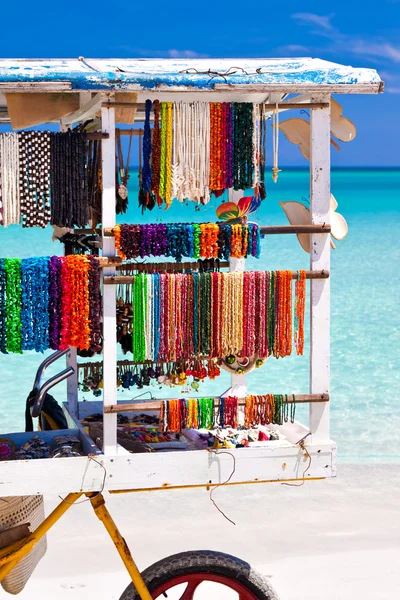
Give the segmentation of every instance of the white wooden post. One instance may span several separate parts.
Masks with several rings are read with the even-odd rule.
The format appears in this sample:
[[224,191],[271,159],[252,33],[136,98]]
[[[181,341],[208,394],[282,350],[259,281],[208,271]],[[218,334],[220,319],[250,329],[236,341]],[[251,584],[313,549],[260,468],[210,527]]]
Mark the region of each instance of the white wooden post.
[[[310,306],[310,393],[329,393],[330,383],[330,278],[319,280],[310,280],[311,297]],[[310,188],[312,223],[317,224],[330,223],[330,107],[311,109],[311,145],[310,168]],[[310,404],[309,421],[310,430],[313,435],[313,443],[319,443],[328,441],[330,437],[329,420],[329,402]],[[313,234],[311,237],[310,270],[330,270],[330,234]],[[312,102],[329,102],[330,98],[325,96],[312,97]]]
[[[78,416],[78,370],[77,353],[77,349],[73,347],[69,347],[69,351],[66,356],[66,365],[67,367],[71,366],[74,370],[74,374],[67,378],[67,401],[68,411],[71,415]],[[68,126],[61,123],[60,126],[60,131],[64,132],[68,131]]]
[[[103,402],[104,406],[116,404],[116,354],[117,350],[116,341],[116,290],[114,285],[104,285],[103,290]],[[102,125],[102,132],[109,134],[109,139],[102,139],[102,182],[103,186],[102,199],[102,228],[114,227],[115,223],[116,184],[115,179],[115,110],[103,107],[101,111]],[[107,455],[115,455],[117,446],[117,435],[116,430],[117,414],[103,414],[103,452]],[[102,235],[102,252],[103,256],[115,256],[115,245],[114,238]],[[102,270],[105,275],[115,275],[115,268],[106,268]],[[108,94],[105,98],[114,101],[114,94]]]
[[[231,387],[228,394],[241,398],[245,397],[247,393],[246,380],[246,375],[231,374]],[[243,272],[245,269],[245,258],[230,258],[229,263],[230,272]],[[243,195],[243,190],[236,191],[231,188],[228,192],[228,197],[229,201],[237,203]]]

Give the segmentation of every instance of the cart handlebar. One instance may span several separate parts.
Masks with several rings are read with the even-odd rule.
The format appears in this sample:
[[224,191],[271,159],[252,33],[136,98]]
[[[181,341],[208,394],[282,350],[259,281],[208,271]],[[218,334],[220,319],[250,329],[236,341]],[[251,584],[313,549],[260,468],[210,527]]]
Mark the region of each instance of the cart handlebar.
[[59,350],[55,352],[48,357],[43,360],[38,369],[36,375],[34,383],[33,389],[40,389],[41,379],[45,370],[46,370],[48,366],[69,352],[69,348],[63,350]]
[[35,401],[33,405],[32,412],[32,417],[38,417],[42,409],[43,403],[45,396],[50,389],[57,384],[62,381],[66,379],[74,373],[73,367],[69,366],[64,370],[54,376],[44,383],[42,387],[38,390]]

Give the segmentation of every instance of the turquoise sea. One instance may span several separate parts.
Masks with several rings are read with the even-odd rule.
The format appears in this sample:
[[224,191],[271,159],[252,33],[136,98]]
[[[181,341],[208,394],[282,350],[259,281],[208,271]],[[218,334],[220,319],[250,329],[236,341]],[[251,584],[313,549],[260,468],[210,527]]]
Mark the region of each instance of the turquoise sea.
[[[339,204],[338,211],[345,216],[350,230],[347,239],[336,243],[337,249],[332,252],[331,408],[332,438],[338,442],[340,459],[352,462],[371,460],[384,462],[400,460],[400,358],[399,354],[400,340],[399,313],[400,279],[399,275],[400,255],[399,233],[400,221],[400,170],[378,169],[341,169],[332,171],[332,192]],[[32,386],[36,370],[43,357],[33,353],[22,355],[0,355],[0,432],[23,431],[25,400]],[[270,359],[263,367],[248,375],[248,389],[255,393],[308,393],[309,358],[293,356],[282,360]],[[267,189],[268,196],[254,219],[260,224],[287,224],[286,218],[277,201],[309,199],[309,171],[283,168],[276,185],[271,181]],[[52,228],[28,230],[13,226],[0,232],[0,256],[5,257],[62,254],[61,244],[51,242]],[[309,257],[301,248],[295,236],[272,236],[262,242],[261,260],[249,260],[249,268],[267,269],[308,268]],[[132,172],[129,189],[129,212],[119,222],[180,221],[215,220],[215,209],[222,200],[214,201],[197,213],[193,204],[184,207],[175,201],[169,211],[156,210],[143,216],[137,206],[137,174]],[[225,373],[216,380],[202,385],[200,393],[221,393],[229,387],[229,376]],[[65,389],[61,383],[53,392],[58,401],[64,400]],[[307,417],[307,408],[301,407],[296,414],[304,423]],[[133,390],[120,394],[121,399],[128,399],[136,395]],[[171,390],[165,388],[162,395],[171,396]],[[160,395],[159,389],[155,387],[151,392]],[[53,366],[49,375],[57,370]]]

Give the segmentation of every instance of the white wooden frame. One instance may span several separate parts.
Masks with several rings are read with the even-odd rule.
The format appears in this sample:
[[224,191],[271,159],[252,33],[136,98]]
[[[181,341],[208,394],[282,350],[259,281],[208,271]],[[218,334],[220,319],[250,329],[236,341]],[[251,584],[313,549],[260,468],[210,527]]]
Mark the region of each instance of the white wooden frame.
[[[95,403],[77,403],[76,379],[68,384],[68,411],[88,453],[96,453],[95,460],[89,457],[73,458],[66,460],[6,461],[0,464],[0,496],[84,491],[136,489],[167,489],[172,487],[201,486],[223,483],[232,472],[232,456],[202,450],[146,455],[133,455],[118,447],[116,433],[117,414],[104,414],[104,445],[102,454],[93,450],[93,443],[86,435],[79,422],[80,411]],[[335,475],[335,444],[329,440],[329,402],[310,405],[309,427],[296,423],[283,426],[291,445],[287,447],[266,446],[228,451],[235,458],[236,470],[231,483],[237,483],[322,478]],[[310,177],[312,223],[329,223],[330,159],[330,114],[329,107],[311,109],[311,152]],[[311,281],[310,393],[329,393],[329,279]],[[103,406],[116,405],[116,289],[114,285],[103,286]],[[109,228],[115,226],[115,109],[104,106],[101,110],[102,131],[110,136],[102,141],[103,197],[102,228]],[[329,234],[311,235],[310,270],[329,269],[330,251]],[[204,99],[205,92],[195,94],[192,89],[180,93],[162,90],[163,101],[191,98]],[[232,375],[230,392],[238,396],[246,395],[246,375]],[[103,256],[115,256],[114,238],[103,236]],[[214,99],[222,93],[225,99],[235,98],[240,91],[219,86]],[[230,270],[244,270],[244,260],[231,259]],[[330,97],[327,93],[311,95],[312,102],[328,102]],[[241,96],[241,101],[254,101],[263,90],[256,89],[253,95]],[[307,453],[296,444],[311,431],[312,435],[306,442]],[[103,92],[101,102],[114,102],[114,92]],[[69,364],[76,364],[76,352],[72,349],[67,360]],[[230,199],[237,201],[243,193],[230,190]],[[87,97],[81,99],[87,110],[94,105]],[[104,269],[104,275],[115,274],[115,268]],[[276,100],[286,92],[276,89]],[[310,456],[311,466],[304,475]],[[153,92],[150,97],[160,95]]]
[[[310,393],[329,393],[330,383],[330,278],[310,280]],[[311,127],[310,184],[311,216],[313,224],[330,224],[330,107],[325,108],[313,108],[310,115]],[[313,437],[313,442],[328,442],[330,432],[330,403],[321,403],[319,404],[310,404],[309,417],[309,427]],[[311,237],[310,270],[330,270],[330,234],[313,234]],[[326,102],[330,101],[330,96],[312,96],[312,102]]]
[[[117,354],[116,337],[116,289],[114,285],[103,286],[103,398],[104,406],[115,404],[117,400],[116,387],[116,358]],[[115,108],[102,108],[101,112],[102,128],[102,133],[108,133],[109,137],[102,140],[102,182],[103,186],[102,203],[102,227],[114,227],[116,220],[116,213],[115,209],[116,197],[115,158]],[[116,430],[117,420],[117,414],[103,414],[103,433],[103,452],[107,455],[115,455],[117,451],[117,434]],[[103,236],[103,256],[115,256],[115,242],[113,238]],[[103,269],[104,275],[115,275],[115,268],[110,268]],[[114,94],[109,94],[107,99],[110,103],[114,101]]]

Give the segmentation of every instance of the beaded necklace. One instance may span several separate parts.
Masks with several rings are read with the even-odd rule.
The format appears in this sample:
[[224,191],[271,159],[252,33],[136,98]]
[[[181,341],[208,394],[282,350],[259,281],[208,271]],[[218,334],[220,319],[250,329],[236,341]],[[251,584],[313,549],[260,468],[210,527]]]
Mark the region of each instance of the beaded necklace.
[[49,265],[49,305],[48,309],[49,315],[49,347],[54,350],[58,350],[60,346],[61,313],[61,261],[58,257],[54,256],[50,258]]
[[143,158],[142,181],[143,190],[144,194],[148,195],[151,189],[152,175],[150,161],[151,161],[152,143],[151,139],[150,120],[150,114],[152,106],[152,100],[146,100],[145,107],[145,120],[144,124],[143,147]]
[[166,138],[165,161],[165,168],[166,172],[165,179],[165,197],[166,209],[170,206],[172,202],[171,192],[172,186],[172,131],[173,127],[172,108],[172,103],[168,101],[167,105],[166,118]]
[[136,362],[143,362],[145,359],[146,350],[145,346],[144,327],[146,316],[146,308],[145,299],[147,296],[146,278],[144,274],[140,273],[134,276],[133,295],[133,333],[132,337],[133,341],[133,360]]
[[102,304],[101,299],[100,276],[100,269],[98,257],[93,256],[89,256],[89,275],[88,284],[89,306],[90,339],[90,343],[89,347],[90,353],[96,354],[102,352],[102,333],[101,318],[102,320],[101,310]]
[[167,103],[163,102],[161,104],[161,113],[160,122],[161,126],[160,143],[160,164],[159,187],[159,196],[163,199],[165,198],[166,184],[166,164],[167,128]]
[[49,338],[48,334],[49,326],[49,286],[48,282],[49,276],[49,258],[34,258],[22,259],[21,264],[21,350],[34,350],[38,352],[44,352],[49,346]]
[[160,126],[160,104],[159,100],[154,100],[154,121],[152,143],[152,174],[151,187],[156,199],[158,206],[160,206],[162,202],[159,192],[160,176],[160,153],[161,149]]
[[7,343],[6,322],[6,278],[5,263],[5,259],[0,259],[0,352],[7,353],[6,347]]
[[201,398],[198,400],[199,408],[199,429],[212,429],[214,424],[214,398]]
[[294,310],[295,314],[295,320],[294,327],[295,331],[294,335],[296,351],[297,355],[303,355],[304,351],[304,327],[305,313],[306,291],[306,274],[304,270],[299,270],[295,286],[295,306]]
[[21,342],[22,342],[21,335],[21,259],[12,259],[6,258],[4,261],[4,269],[6,277],[6,333],[7,339],[6,348],[7,352],[22,353]]
[[50,133],[50,178],[52,202],[51,207],[51,224],[63,227],[84,227],[89,220],[88,172],[87,165],[89,147],[85,133],[65,132],[67,133]]

